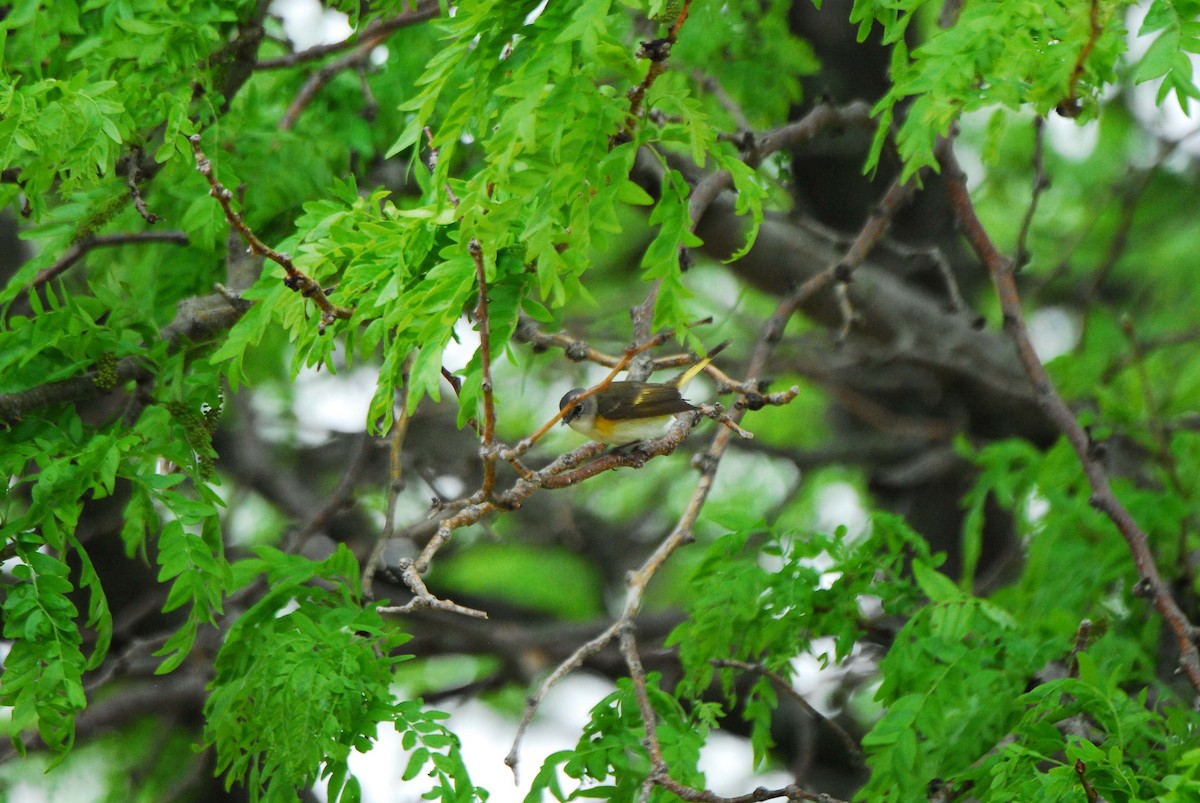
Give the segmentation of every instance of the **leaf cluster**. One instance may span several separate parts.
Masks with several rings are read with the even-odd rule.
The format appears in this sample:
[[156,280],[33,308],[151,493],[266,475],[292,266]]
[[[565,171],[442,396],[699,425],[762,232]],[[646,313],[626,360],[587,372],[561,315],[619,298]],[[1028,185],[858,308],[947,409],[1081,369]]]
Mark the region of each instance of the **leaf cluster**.
[[255,800],[292,800],[297,788],[312,786],[320,776],[328,779],[330,800],[357,800],[361,792],[347,765],[351,751],[368,752],[382,722],[392,722],[403,735],[403,747],[414,750],[403,779],[412,780],[428,766],[428,774],[435,779],[438,799],[461,801],[478,800],[459,756],[457,739],[417,702],[397,700],[391,688],[394,666],[408,657],[394,651],[409,637],[383,622],[375,608],[362,606],[359,564],[343,545],[324,561],[316,562],[264,547],[257,557],[234,565],[237,586],[265,581],[270,589],[236,619],[214,663],[215,675],[206,708],[205,741],[215,746],[219,771],[226,774],[226,784],[244,783]]
[[[631,678],[618,680],[617,689],[596,704],[576,746],[549,755],[532,782],[525,803],[536,803],[549,794],[554,800],[601,799],[623,801],[635,799],[649,777],[650,761],[644,745],[645,728],[637,700],[637,692]],[[698,767],[700,750],[710,726],[702,719],[688,716],[676,697],[660,689],[660,675],[652,673],[646,677],[645,691],[656,716],[656,736],[673,779],[695,788],[703,788],[704,777]],[[654,787],[649,796],[650,801],[669,801],[676,797],[660,787]],[[580,783],[573,790],[565,791],[559,773]]]
[[[200,624],[216,622],[229,581],[217,511],[220,499],[206,484],[197,485],[195,495],[177,489],[185,473],[159,474],[160,461],[173,459],[194,475],[201,467],[180,421],[172,422],[163,407],[148,407],[132,427],[114,425],[97,430],[86,425],[72,409],[64,408],[57,418],[30,418],[11,427],[17,446],[3,454],[3,469],[11,479],[0,497],[0,532],[18,560],[5,596],[5,632],[13,641],[0,698],[17,709],[12,732],[13,744],[22,751],[21,731],[35,726],[44,744],[61,749],[71,746],[74,730],[72,712],[83,709],[82,674],[105,660],[114,629],[106,591],[76,530],[85,502],[117,496],[124,512],[120,535],[128,554],[147,558],[147,539],[152,536],[160,581],[169,587],[163,611],[186,610],[181,626],[165,641],[160,653],[168,656],[159,671],[171,671],[187,656]],[[87,613],[82,622],[67,595],[76,590],[86,591]],[[83,627],[92,630],[91,656],[85,660],[81,651]],[[78,570],[68,571],[68,558],[78,562]]]
[[[964,540],[977,540],[981,501],[989,495],[1017,514],[1028,541],[1022,578],[990,599],[983,600],[917,561],[913,574],[929,602],[906,623],[881,666],[883,681],[876,696],[886,711],[864,741],[873,774],[859,796],[865,800],[892,790],[922,790],[932,777],[984,800],[1010,800],[1012,795],[1049,800],[1076,799],[1080,785],[1076,761],[1083,761],[1089,783],[1108,800],[1183,799],[1195,789],[1194,757],[1186,747],[1194,727],[1171,691],[1157,687],[1153,672],[1159,625],[1143,619],[1142,604],[1130,596],[1131,572],[1125,546],[1114,527],[1088,504],[1085,479],[1065,442],[1044,453],[1017,441],[993,444],[972,457],[983,469],[970,496]],[[1126,495],[1141,520],[1153,523],[1152,507],[1162,502]],[[1165,510],[1167,520],[1158,532],[1169,534],[1179,523]],[[1147,703],[1151,695],[1162,695],[1156,704]]]
[[867,169],[873,169],[892,136],[903,165],[902,177],[908,179],[924,167],[937,167],[933,146],[963,114],[988,107],[1029,108],[1042,116],[1060,107],[1072,106],[1071,115],[1090,118],[1096,114],[1099,92],[1116,78],[1118,59],[1124,51],[1123,4],[1064,0],[1047,4],[999,1],[964,4],[951,24],[933,31],[910,52],[909,30],[919,13],[931,11],[924,2],[890,3],[856,0],[850,20],[859,24],[859,41],[863,41],[876,23],[882,28],[882,41],[891,47],[891,89],[873,108],[879,122]]
[[[756,762],[763,762],[772,744],[770,726],[779,701],[770,675],[789,680],[793,678],[795,657],[819,652],[822,661],[840,662],[849,655],[870,625],[864,607],[870,599],[880,600],[888,614],[901,614],[916,604],[916,589],[904,572],[908,560],[930,560],[926,543],[897,517],[879,513],[873,521],[870,533],[862,539],[850,538],[843,527],[831,534],[782,532],[765,526],[736,530],[714,540],[689,583],[688,618],[671,633],[666,644],[677,646],[684,674],[676,693],[694,702],[705,698],[715,677],[729,705],[737,704],[737,667],[724,662],[730,661],[762,667],[742,701],[743,716],[752,723],[752,740]],[[833,656],[821,645],[833,639]]]

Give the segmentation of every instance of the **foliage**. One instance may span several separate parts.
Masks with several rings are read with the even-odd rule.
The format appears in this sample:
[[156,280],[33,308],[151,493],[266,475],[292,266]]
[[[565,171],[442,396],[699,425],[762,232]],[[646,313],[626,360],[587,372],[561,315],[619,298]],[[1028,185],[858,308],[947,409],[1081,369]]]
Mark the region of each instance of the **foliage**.
[[1030,107],[1041,116],[1063,105],[1082,108],[1070,114],[1095,115],[1098,93],[1115,78],[1116,61],[1124,49],[1119,15],[1124,4],[1069,2],[1046,3],[994,2],[963,4],[954,24],[936,32],[909,54],[905,33],[922,3],[897,8],[892,4],[855,3],[861,41],[875,20],[883,27],[883,41],[893,44],[891,68],[894,86],[875,108],[880,122],[868,168],[876,163],[892,123],[897,105],[906,98],[913,98],[894,137],[908,178],[921,168],[935,165],[935,138],[947,135],[953,123],[964,113],[999,105],[1011,109]]
[[[748,735],[755,770],[811,765],[813,746],[786,756],[792,707],[825,742],[834,726],[789,701],[810,658],[839,692],[813,704],[861,736],[866,768],[848,750],[797,785],[836,775],[835,793],[864,800],[926,798],[932,782],[979,800],[1191,800],[1200,795],[1195,689],[1176,673],[1196,635],[1200,383],[1191,205],[1197,174],[1191,143],[1139,109],[1139,97],[1191,109],[1200,6],[1191,0],[1116,1],[948,3],[853,1],[843,13],[789,0],[332,2],[356,33],[341,45],[298,55],[266,3],[18,2],[0,10],[0,228],[23,238],[0,268],[0,594],[4,645],[0,695],[14,755],[43,749],[67,773],[91,745],[127,745],[145,759],[110,758],[114,800],[139,776],[150,796],[287,800],[316,785],[337,801],[364,796],[349,762],[392,726],[408,754],[398,779],[433,801],[482,801],[452,726],[397,679],[442,698],[488,691],[521,698],[558,665],[608,673],[616,688],[595,705],[575,747],[555,751],[533,775],[526,799],[708,799],[700,752],[718,728]],[[631,342],[655,334],[699,353],[730,336],[735,345],[717,361],[741,399],[732,416],[759,437],[725,449],[725,429],[689,464],[670,447],[588,452],[558,429],[521,454],[498,451],[492,429],[515,442],[537,430],[567,387],[593,384]],[[916,193],[913,228],[879,199],[892,178],[929,186],[951,148],[971,161],[973,207],[997,248],[1014,257],[1029,319],[1059,313],[1078,336],[1048,367],[1054,386],[1031,387],[998,327],[971,328],[965,310],[944,313],[946,279],[986,321],[1017,329],[946,225],[946,197]],[[811,20],[856,31],[861,53],[883,46],[889,88],[842,107],[804,93],[855,74]],[[364,374],[369,386],[354,450],[332,426],[314,438],[299,421],[318,406],[304,390],[323,381],[343,391]],[[861,170],[877,178],[857,201],[869,258],[820,217]],[[1045,413],[1056,387],[1086,429],[1087,447],[1073,446]],[[163,676],[193,680],[208,693],[137,703]],[[1151,566],[1193,627],[1146,599]],[[1145,553],[1111,513],[1097,470],[1146,540]],[[832,168],[848,152],[853,167],[818,186],[805,161]],[[115,733],[103,734],[88,715],[117,709]],[[230,225],[267,243],[247,256]],[[231,193],[218,203],[198,161]],[[869,663],[870,683],[853,681],[855,662]],[[155,722],[190,732],[162,740]],[[463,623],[475,605],[495,618]]]
[[[1171,703],[1148,707],[1143,691],[1132,695],[1125,685],[1148,682],[1159,629],[1128,617],[1131,600],[1119,589],[1127,558],[1114,530],[1079,497],[1079,471],[1061,447],[1043,455],[1023,444],[1001,443],[974,457],[985,466],[977,490],[991,486],[1006,505],[1022,504],[1033,533],[1021,581],[987,601],[957,590],[948,579],[916,563],[913,573],[930,604],[907,622],[882,665],[885,680],[878,693],[887,711],[863,744],[872,753],[872,780],[861,794],[866,798],[896,788],[913,788],[929,777],[940,777],[952,788],[969,788],[983,800],[1011,799],[1012,794],[1050,800],[1073,799],[1080,787],[1075,760],[1084,762],[1089,780],[1106,799],[1182,799],[1196,788],[1187,744],[1196,726]],[[1088,651],[1071,651],[1072,638],[1082,616],[1099,631]],[[1030,519],[1035,494],[1046,494],[1044,513]],[[1029,676],[1040,676],[1043,681],[1027,691]],[[1050,768],[1026,775],[1036,765]],[[1066,666],[1071,676],[1058,676]]]
[[[408,637],[384,625],[376,609],[362,607],[358,564],[344,547],[320,564],[264,547],[259,558],[243,561],[235,566],[243,584],[263,578],[271,589],[237,619],[215,659],[213,689],[205,707],[206,725],[205,740],[215,746],[218,769],[226,775],[227,785],[244,782],[255,799],[291,799],[296,788],[312,786],[319,774],[328,780],[330,800],[357,800],[361,794],[346,762],[352,750],[369,751],[378,723],[391,721],[404,736],[406,750],[421,745],[413,752],[403,779],[412,781],[428,764],[442,800],[477,800],[458,751],[457,739],[438,723],[438,715],[423,711],[418,701],[396,701],[391,690],[392,667],[407,656],[391,654]],[[322,579],[334,583],[330,589],[312,583]]]
[[[736,705],[734,668],[722,661],[748,663],[790,680],[795,657],[818,650],[817,639],[834,639],[833,656],[821,652],[821,661],[842,662],[864,634],[863,599],[877,596],[888,614],[906,614],[916,604],[915,590],[903,574],[906,562],[914,558],[929,562],[927,545],[899,519],[879,513],[868,536],[855,543],[841,527],[831,537],[817,532],[802,536],[769,531],[764,543],[748,546],[753,529],[729,533],[713,542],[691,581],[693,595],[688,604],[689,618],[668,637],[667,645],[677,645],[684,675],[677,692],[685,698],[700,701],[717,675],[728,706]],[[769,727],[778,701],[770,676],[765,673],[754,682],[743,701],[743,715],[752,722],[752,742],[757,763],[764,761],[772,744]]]
[[[543,800],[546,792],[559,801],[589,798],[623,801],[635,798],[651,770],[643,740],[644,729],[633,683],[630,679],[621,679],[615,691],[596,704],[575,748],[554,753],[547,757],[531,786],[526,803]],[[658,717],[657,733],[663,753],[678,781],[703,788],[703,775],[698,769],[699,751],[709,727],[701,720],[690,720],[677,700],[659,688],[660,679],[655,673],[646,677],[646,694]],[[568,794],[562,788],[559,772],[582,783]],[[658,788],[651,796],[651,800],[667,801],[675,797]]]

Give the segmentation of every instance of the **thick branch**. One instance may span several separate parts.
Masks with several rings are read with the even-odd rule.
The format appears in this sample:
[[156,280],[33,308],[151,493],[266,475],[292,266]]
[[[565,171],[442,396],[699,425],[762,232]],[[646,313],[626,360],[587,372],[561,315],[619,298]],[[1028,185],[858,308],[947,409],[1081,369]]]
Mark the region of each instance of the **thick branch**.
[[[81,376],[13,393],[0,394],[0,423],[19,421],[25,411],[54,404],[74,402],[96,397],[106,392],[97,383],[98,376],[96,371],[91,371]],[[132,380],[142,380],[152,375],[147,364],[133,358],[124,358],[116,363],[116,386],[120,386]]]
[[[907,363],[940,376],[942,385],[970,398],[972,419],[987,423],[999,435],[1020,435],[1040,444],[1053,439],[1055,429],[1036,404],[1033,391],[1009,342],[995,333],[978,330],[974,316],[946,313],[944,300],[913,287],[873,258],[866,260],[854,272],[854,282],[846,288],[855,316],[854,335],[880,343],[891,364]],[[727,267],[749,285],[783,298],[842,258],[845,252],[827,233],[802,222],[792,223],[777,215],[767,216],[749,253]],[[713,258],[724,260],[743,246],[746,222],[735,213],[733,194],[726,192],[712,202],[698,224],[696,232],[704,241],[701,251]],[[832,290],[828,287],[805,298],[796,311],[836,333],[845,323]],[[653,196],[660,187],[661,168],[653,157],[639,155],[633,178]]]

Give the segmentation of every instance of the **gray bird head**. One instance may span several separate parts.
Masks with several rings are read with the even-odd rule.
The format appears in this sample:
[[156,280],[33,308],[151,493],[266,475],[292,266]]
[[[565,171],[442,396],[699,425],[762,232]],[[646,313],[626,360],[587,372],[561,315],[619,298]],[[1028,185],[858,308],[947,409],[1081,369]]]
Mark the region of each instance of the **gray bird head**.
[[594,396],[584,399],[581,403],[575,404],[575,399],[584,392],[584,388],[574,388],[566,393],[561,399],[559,405],[559,410],[575,405],[563,415],[562,424],[570,424],[586,413],[590,416],[594,416],[598,404]]

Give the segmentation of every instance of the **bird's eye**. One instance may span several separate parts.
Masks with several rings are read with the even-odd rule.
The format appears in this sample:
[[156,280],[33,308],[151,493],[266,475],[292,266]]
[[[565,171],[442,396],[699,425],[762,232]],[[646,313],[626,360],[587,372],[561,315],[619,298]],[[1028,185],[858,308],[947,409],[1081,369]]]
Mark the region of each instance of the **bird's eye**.
[[582,411],[582,405],[574,403],[576,398],[581,394],[583,389],[577,388],[571,390],[562,397],[559,404],[559,409],[563,410],[569,407],[561,419],[563,424],[568,424],[578,418]]

